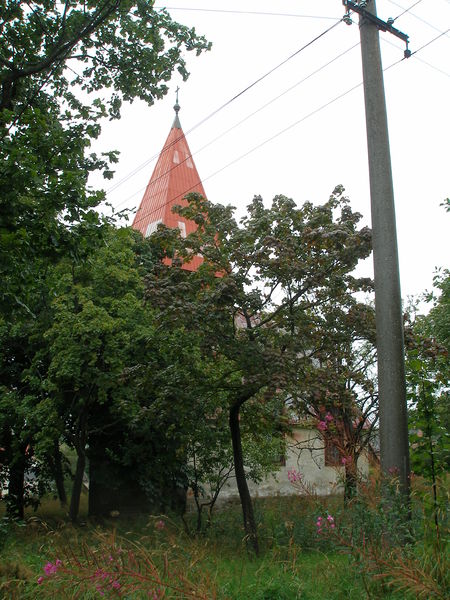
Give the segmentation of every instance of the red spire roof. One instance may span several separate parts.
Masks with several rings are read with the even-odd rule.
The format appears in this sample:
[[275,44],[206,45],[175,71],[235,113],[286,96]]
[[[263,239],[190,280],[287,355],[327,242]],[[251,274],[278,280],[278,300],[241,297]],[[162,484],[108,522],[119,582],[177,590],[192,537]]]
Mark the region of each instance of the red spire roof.
[[[193,232],[197,227],[195,223],[171,212],[174,205],[188,205],[184,198],[188,193],[196,192],[205,197],[205,192],[192,157],[178,117],[179,106],[177,101],[174,107],[176,115],[167,139],[161,152],[131,227],[141,232],[146,238],[155,231],[160,223],[172,228],[179,228],[183,237]],[[196,270],[201,263],[202,259],[196,257],[188,264],[183,265],[183,269]]]

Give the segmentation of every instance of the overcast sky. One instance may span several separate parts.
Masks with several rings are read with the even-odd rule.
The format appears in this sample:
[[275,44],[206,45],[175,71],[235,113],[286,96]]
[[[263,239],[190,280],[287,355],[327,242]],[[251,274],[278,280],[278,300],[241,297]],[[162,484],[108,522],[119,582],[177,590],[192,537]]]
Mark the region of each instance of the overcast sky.
[[[371,223],[363,91],[360,85],[362,78],[357,15],[350,27],[342,22],[202,124],[208,116],[335,23],[345,14],[340,0],[176,0],[166,5],[157,0],[156,6],[167,6],[175,21],[194,27],[214,44],[211,51],[199,57],[187,53],[189,79],[185,84],[175,75],[168,96],[150,108],[138,102],[124,109],[121,121],[107,124],[96,150],[119,149],[120,159],[113,182],[107,182],[108,199],[117,209],[138,207],[158,155],[168,134],[174,116],[175,88],[180,85],[180,120],[209,200],[236,206],[240,215],[255,194],[260,194],[268,205],[275,194],[285,194],[300,204],[307,200],[322,204],[337,184],[343,184],[354,208],[363,214],[365,223]],[[430,289],[434,269],[438,266],[449,267],[449,217],[439,205],[450,193],[450,0],[377,0],[379,18],[398,17],[394,26],[410,36],[411,59],[401,61],[405,43],[388,33],[380,33],[383,67],[398,63],[384,71],[395,194],[402,293],[403,297]],[[128,178],[129,174],[145,162],[145,166]],[[365,266],[366,274],[372,270],[371,261]]]

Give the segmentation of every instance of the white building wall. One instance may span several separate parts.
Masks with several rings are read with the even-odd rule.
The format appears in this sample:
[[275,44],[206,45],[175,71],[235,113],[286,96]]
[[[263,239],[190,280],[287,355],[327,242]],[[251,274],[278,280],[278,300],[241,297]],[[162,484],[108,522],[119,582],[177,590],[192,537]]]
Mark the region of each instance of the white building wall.
[[[286,464],[280,467],[276,473],[265,478],[258,484],[248,481],[251,497],[268,497],[290,495],[307,494],[308,490],[322,496],[338,493],[344,491],[341,482],[345,467],[335,467],[325,466],[325,454],[323,441],[315,429],[298,429],[293,432],[292,437],[287,443]],[[224,501],[238,498],[238,491],[234,475],[227,482],[222,489],[218,501]],[[369,471],[369,463],[366,455],[362,455],[358,462],[358,470],[366,477]],[[288,478],[288,472],[294,470],[302,475],[302,483],[293,485]]]

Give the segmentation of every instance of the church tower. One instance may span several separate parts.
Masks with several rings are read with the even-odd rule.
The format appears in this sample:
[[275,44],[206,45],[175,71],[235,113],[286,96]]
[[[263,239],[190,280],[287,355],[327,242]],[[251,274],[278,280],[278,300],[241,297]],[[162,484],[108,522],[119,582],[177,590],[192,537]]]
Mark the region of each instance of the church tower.
[[[176,114],[171,128],[144,194],[139,208],[135,216],[132,227],[140,232],[146,237],[152,234],[160,223],[172,228],[179,228],[182,236],[185,237],[196,230],[196,223],[172,212],[173,205],[188,205],[184,197],[189,193],[196,192],[205,197],[205,192],[192,157],[189,147],[181,126],[178,114],[180,109],[177,90],[177,97],[174,109]],[[184,269],[194,271],[199,267],[202,261],[201,257],[195,257],[191,262],[183,265]]]

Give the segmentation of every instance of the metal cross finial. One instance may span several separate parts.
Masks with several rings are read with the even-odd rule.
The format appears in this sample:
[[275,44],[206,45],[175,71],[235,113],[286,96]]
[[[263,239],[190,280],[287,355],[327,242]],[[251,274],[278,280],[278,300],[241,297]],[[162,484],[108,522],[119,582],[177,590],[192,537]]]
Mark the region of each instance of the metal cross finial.
[[181,125],[179,120],[178,115],[180,108],[180,106],[178,102],[178,93],[180,88],[177,85],[176,92],[176,102],[173,108],[176,114],[175,119],[173,125],[173,127],[181,129]]
[[176,102],[174,106],[174,109],[177,114],[177,116],[180,109],[180,107],[178,101],[178,93],[180,88],[177,85],[176,92]]

